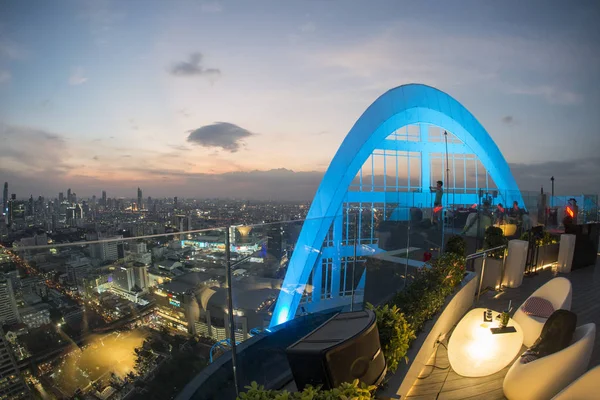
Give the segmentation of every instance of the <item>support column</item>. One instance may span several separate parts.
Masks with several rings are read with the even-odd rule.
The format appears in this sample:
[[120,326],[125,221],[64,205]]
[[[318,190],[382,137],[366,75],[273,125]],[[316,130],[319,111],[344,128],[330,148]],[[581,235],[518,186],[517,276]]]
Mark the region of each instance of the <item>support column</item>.
[[[429,189],[431,186],[431,160],[429,152],[430,151],[424,150],[420,152],[421,154],[421,187],[424,193],[429,193]],[[424,143],[428,142],[428,124],[419,124],[420,130],[420,142]],[[423,206],[427,207],[431,204],[425,204]]]
[[333,243],[335,250],[332,259],[331,288],[331,298],[338,297],[340,292],[341,270],[341,256],[343,236],[343,217],[342,208],[340,208],[333,222]]

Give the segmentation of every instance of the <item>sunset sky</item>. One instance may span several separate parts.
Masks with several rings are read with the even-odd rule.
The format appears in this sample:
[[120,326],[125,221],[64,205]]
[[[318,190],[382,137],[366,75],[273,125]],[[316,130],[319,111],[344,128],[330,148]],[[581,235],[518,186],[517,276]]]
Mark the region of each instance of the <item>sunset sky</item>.
[[167,1],[133,0],[125,1],[5,0],[0,3],[0,180],[9,182],[10,192],[22,197],[56,194],[70,187],[81,196],[99,195],[103,188],[112,196],[134,196],[139,185],[147,196],[286,198],[310,199],[337,148],[358,117],[380,95],[394,86],[415,82],[436,86],[457,99],[477,117],[501,149],[522,188],[537,190],[555,175],[558,193],[600,192],[600,73],[600,7],[597,1],[353,1]]

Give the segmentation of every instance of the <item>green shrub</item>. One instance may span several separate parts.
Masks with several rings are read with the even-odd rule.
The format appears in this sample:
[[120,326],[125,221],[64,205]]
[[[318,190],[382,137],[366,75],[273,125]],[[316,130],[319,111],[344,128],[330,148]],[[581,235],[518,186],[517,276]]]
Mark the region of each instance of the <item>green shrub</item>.
[[466,256],[466,243],[465,239],[461,236],[457,235],[452,235],[449,239],[446,245],[445,252],[448,253],[452,253],[461,256]]
[[[558,241],[556,237],[549,233],[550,232],[545,231],[542,237],[537,239],[536,240],[536,245],[539,246],[554,244],[558,243]],[[525,232],[521,235],[520,240],[530,241],[529,240],[529,236],[530,232],[528,231],[526,232]]]
[[[501,228],[493,226],[491,226],[486,229],[484,239],[484,249],[489,249],[494,248],[500,246],[507,245],[508,241],[506,237],[505,237]],[[489,256],[494,258],[499,259],[503,258],[504,254],[504,249],[500,249],[494,251],[489,254]]]
[[291,393],[286,391],[265,390],[263,386],[253,382],[250,386],[246,386],[247,391],[239,395],[238,400],[368,400],[375,399],[373,393],[377,387],[373,386],[368,386],[359,383],[358,379],[351,383],[343,383],[338,388],[327,390],[323,390],[319,387],[306,386],[303,391]]
[[374,310],[377,320],[380,341],[387,367],[390,372],[395,372],[401,360],[407,360],[406,356],[410,343],[415,337],[414,331],[408,323],[403,313],[402,314],[395,304],[391,306],[387,305],[375,308],[370,304],[366,304],[368,308]]

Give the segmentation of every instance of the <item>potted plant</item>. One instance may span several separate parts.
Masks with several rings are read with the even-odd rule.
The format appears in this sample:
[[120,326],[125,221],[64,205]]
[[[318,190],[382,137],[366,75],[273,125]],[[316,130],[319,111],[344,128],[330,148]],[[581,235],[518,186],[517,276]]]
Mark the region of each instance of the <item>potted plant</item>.
[[[540,268],[545,265],[551,264],[558,261],[559,243],[558,239],[547,231],[544,231],[543,235],[536,239],[537,252],[537,263],[536,267]],[[522,240],[529,241],[529,232],[525,232],[520,239]]]
[[[505,249],[503,248],[488,253],[486,258],[485,271],[484,269],[481,288],[489,288],[496,289],[501,283],[502,275],[502,271],[504,260]],[[484,250],[491,249],[501,246],[506,246],[508,242],[507,238],[504,235],[502,229],[494,226],[491,226],[486,229],[484,239]],[[474,264],[475,268],[475,272],[481,275],[483,263],[483,258],[476,259]]]
[[445,253],[450,253],[455,254],[461,256],[466,256],[466,243],[465,239],[461,236],[457,235],[452,235],[448,240],[445,249]]

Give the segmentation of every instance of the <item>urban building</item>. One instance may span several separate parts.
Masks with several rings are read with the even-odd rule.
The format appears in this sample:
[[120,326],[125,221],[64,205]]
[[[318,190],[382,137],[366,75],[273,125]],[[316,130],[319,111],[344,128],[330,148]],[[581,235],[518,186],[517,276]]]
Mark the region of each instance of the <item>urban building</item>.
[[5,337],[4,332],[0,326],[0,399],[23,399],[30,398],[30,393],[26,385],[23,380],[20,372],[13,355],[9,344]]
[[28,328],[37,328],[43,325],[50,323],[50,308],[48,304],[44,303],[40,303],[35,305],[24,307],[19,309],[19,313],[21,317],[21,321],[26,324]]
[[92,244],[90,247],[90,253],[91,257],[99,259],[102,261],[114,261],[124,257],[124,252],[123,243],[116,240],[122,238],[122,236],[115,236],[111,237],[103,238],[98,236],[97,240],[102,240],[101,242]]
[[142,210],[143,206],[142,203],[143,193],[142,195],[142,191],[138,186],[137,193],[137,208],[138,210]]
[[84,257],[78,259],[67,262],[66,267],[67,278],[69,282],[76,284],[79,282],[88,274],[92,267],[91,264],[90,259]]
[[0,275],[0,322],[3,324],[11,324],[20,322],[14,293],[12,284],[11,279],[4,275]]
[[3,215],[7,213],[7,206],[9,198],[8,197],[8,182],[5,182],[4,185],[3,191],[2,210],[1,214]]

